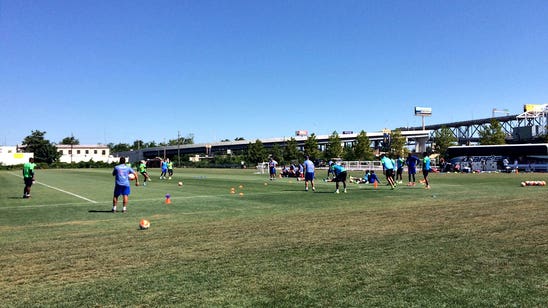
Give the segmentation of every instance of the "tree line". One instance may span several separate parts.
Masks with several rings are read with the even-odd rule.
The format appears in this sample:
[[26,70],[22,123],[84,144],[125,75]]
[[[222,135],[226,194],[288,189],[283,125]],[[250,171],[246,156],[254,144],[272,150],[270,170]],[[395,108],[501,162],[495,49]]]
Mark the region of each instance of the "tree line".
[[[277,145],[267,149],[259,139],[249,143],[247,150],[241,153],[234,153],[229,159],[225,156],[214,157],[212,163],[216,163],[215,159],[226,162],[244,161],[253,164],[266,161],[270,157],[274,157],[281,163],[289,163],[295,161],[302,161],[307,156],[319,160],[329,160],[335,158],[346,160],[356,160],[365,161],[375,159],[375,150],[386,153],[393,158],[398,155],[406,156],[410,150],[406,148],[406,141],[399,128],[385,135],[377,149],[371,148],[371,142],[367,136],[366,132],[362,130],[352,144],[343,145],[339,135],[335,130],[329,137],[328,143],[324,151],[320,151],[315,133],[311,134],[304,143],[303,151],[300,151],[295,138],[290,138],[283,146]],[[34,153],[35,161],[39,163],[51,164],[58,161],[61,155],[57,149],[56,144],[45,138],[46,131],[33,130],[30,135],[25,137],[22,143],[26,147],[25,151]],[[189,144],[194,144],[194,135],[190,134],[185,137],[180,137],[163,142],[157,143],[155,141],[145,142],[136,139],[133,144],[121,143],[116,144],[112,143],[107,144],[111,153],[123,152],[148,148]],[[449,128],[443,127],[435,132],[432,141],[433,146],[427,150],[445,157],[449,146],[457,144],[457,139]],[[493,119],[490,124],[479,130],[480,144],[504,144],[506,137],[499,121]],[[69,145],[80,145],[79,140],[73,136],[69,136],[62,139],[58,144]],[[242,136],[235,139],[235,141],[245,140]],[[545,141],[548,142],[548,136],[544,136]],[[230,141],[225,138],[222,142]]]

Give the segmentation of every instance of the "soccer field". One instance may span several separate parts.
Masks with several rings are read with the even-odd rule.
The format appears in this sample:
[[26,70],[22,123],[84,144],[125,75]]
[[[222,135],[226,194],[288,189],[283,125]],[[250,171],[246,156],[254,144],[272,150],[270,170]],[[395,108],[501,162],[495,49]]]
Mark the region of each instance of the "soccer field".
[[[386,186],[348,184],[348,193],[333,194],[335,184],[316,180],[317,192],[304,192],[304,183],[291,179],[268,180],[268,175],[245,169],[176,169],[173,180],[158,180],[159,170],[149,170],[153,181],[146,186],[132,187],[127,214],[111,213],[114,180],[109,169],[72,169],[68,170],[37,170],[31,199],[22,199],[23,185],[20,171],[0,171],[0,288],[1,306],[203,306],[269,307],[308,306],[343,307],[380,306],[384,307],[501,306],[548,307],[548,186],[520,187],[520,182],[527,180],[548,180],[548,174],[536,173],[504,174],[430,174],[432,190],[402,185],[393,190]],[[144,218],[151,221],[150,230],[139,230],[138,222]],[[171,194],[171,204],[165,204],[165,194]],[[325,177],[325,170],[317,171],[317,178]]]

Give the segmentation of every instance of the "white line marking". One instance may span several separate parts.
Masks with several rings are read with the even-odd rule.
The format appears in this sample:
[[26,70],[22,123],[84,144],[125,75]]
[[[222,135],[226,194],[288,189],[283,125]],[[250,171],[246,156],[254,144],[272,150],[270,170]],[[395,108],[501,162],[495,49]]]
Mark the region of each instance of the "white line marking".
[[[55,190],[71,195],[89,202],[93,203],[97,203],[96,201],[89,199],[79,195],[73,193],[68,191],[63,190],[59,188],[48,185],[37,181],[34,183],[42,185]],[[24,178],[21,176],[13,173],[9,173],[20,178]]]

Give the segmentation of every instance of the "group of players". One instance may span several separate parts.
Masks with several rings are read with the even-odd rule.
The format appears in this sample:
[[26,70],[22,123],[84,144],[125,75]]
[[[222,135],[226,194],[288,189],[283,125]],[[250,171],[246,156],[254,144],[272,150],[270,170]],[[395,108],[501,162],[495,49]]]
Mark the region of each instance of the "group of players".
[[[414,186],[416,181],[415,177],[417,164],[421,161],[415,155],[409,154],[406,160],[398,156],[395,161],[383,154],[381,157],[382,166],[388,182],[392,190],[396,187],[398,183],[402,184],[402,176],[404,165],[408,166],[409,180],[408,186]],[[113,199],[112,212],[116,214],[119,196],[123,197],[123,205],[122,212],[126,214],[127,210],[128,197],[130,193],[130,174],[134,175],[135,186],[139,186],[139,176],[126,161],[125,157],[121,157],[118,165],[115,166],[112,175],[115,176],[115,185]],[[347,193],[347,171],[344,164],[330,162],[326,181],[336,182],[336,188],[335,193],[339,193],[340,183],[342,183],[344,193]],[[23,167],[23,177],[25,185],[23,198],[30,198],[31,187],[34,182],[34,159],[30,158],[28,163],[25,163]],[[313,191],[316,191],[314,182],[315,174],[315,166],[308,156],[303,163],[303,171],[305,187],[305,191],[309,191],[309,185]],[[425,151],[422,161],[422,170],[424,178],[425,188],[430,190],[430,185],[428,179],[428,174],[430,171],[430,159]],[[161,172],[160,179],[166,179],[166,173],[171,180],[173,173],[173,163],[168,159],[161,161]],[[139,172],[144,178],[143,186],[152,180],[148,174],[145,160],[139,163]],[[373,183],[380,182],[373,171],[366,173],[367,178],[360,179],[358,183]],[[277,162],[272,158],[269,159],[269,174],[270,180],[276,179],[276,172]],[[333,179],[329,179],[330,173],[334,175]]]
[[[403,170],[406,165],[408,169],[408,186],[416,186],[416,169],[421,160],[416,156],[410,153],[406,159],[399,156],[394,160],[383,154],[380,157],[383,168],[383,172],[386,176],[388,184],[393,190],[399,184],[403,184]],[[340,193],[340,183],[342,183],[344,193],[347,193],[347,171],[344,165],[330,161],[329,164],[327,177],[324,181],[336,182],[336,188],[335,193]],[[313,191],[315,191],[314,180],[315,176],[314,171],[314,164],[307,155],[303,165],[305,187],[305,191],[308,191],[310,181]],[[422,173],[423,173],[425,188],[430,189],[431,187],[428,179],[428,175],[431,170],[431,159],[425,151],[422,160]],[[351,178],[350,181],[358,183],[369,183],[373,184],[381,182],[373,171],[367,171],[363,178]],[[276,170],[277,162],[271,157],[268,164],[269,166],[269,176],[270,180],[276,179]],[[330,180],[330,174],[334,176]]]

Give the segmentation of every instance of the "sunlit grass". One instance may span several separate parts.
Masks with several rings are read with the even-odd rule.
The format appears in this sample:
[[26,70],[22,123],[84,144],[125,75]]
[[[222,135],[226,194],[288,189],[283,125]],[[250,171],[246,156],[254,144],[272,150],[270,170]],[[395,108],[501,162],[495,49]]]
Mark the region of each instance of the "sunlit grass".
[[[548,187],[519,187],[521,180],[548,180],[546,174],[435,174],[431,176],[432,190],[402,186],[393,191],[384,185],[375,190],[372,186],[350,184],[347,194],[333,194],[334,184],[317,181],[318,193],[304,192],[304,184],[293,179],[268,180],[266,175],[256,174],[251,170],[180,169],[172,181],[161,181],[155,177],[147,187],[132,187],[128,214],[110,214],[113,180],[109,170],[37,170],[38,181],[66,192],[37,184],[32,187],[33,199],[21,200],[22,181],[16,172],[0,172],[0,233],[1,264],[0,293],[6,306],[273,306],[548,306],[548,231]],[[148,231],[138,231],[140,218],[150,219],[152,226]],[[172,204],[165,205],[165,193],[171,194]],[[67,192],[92,200],[86,201]]]

